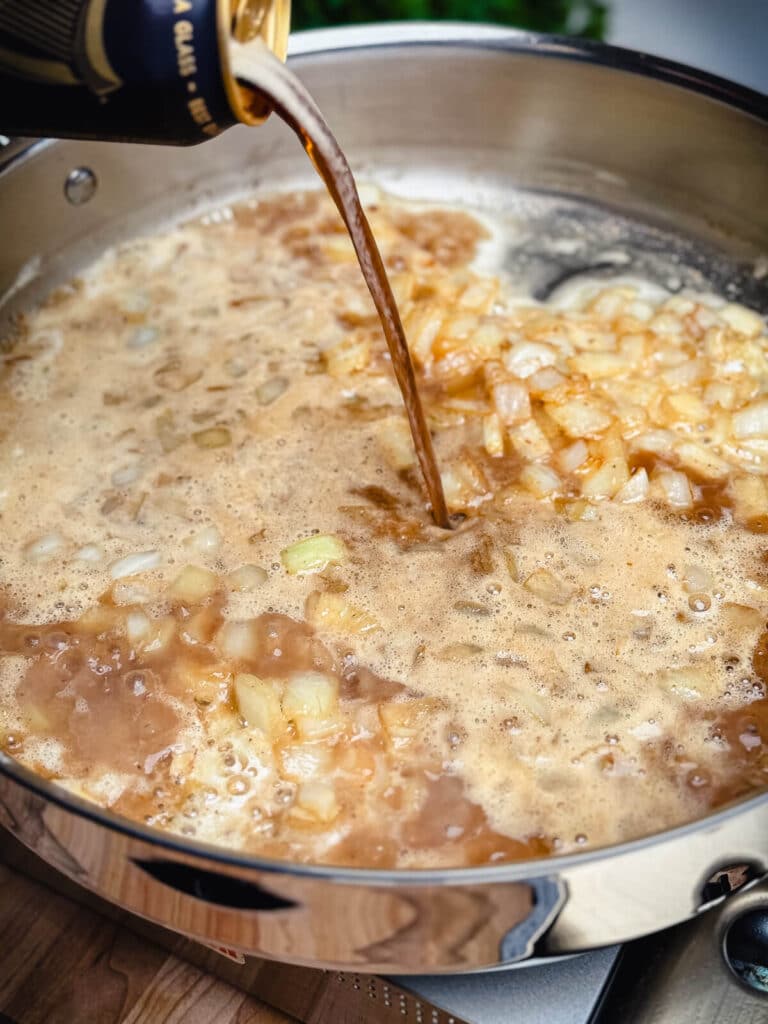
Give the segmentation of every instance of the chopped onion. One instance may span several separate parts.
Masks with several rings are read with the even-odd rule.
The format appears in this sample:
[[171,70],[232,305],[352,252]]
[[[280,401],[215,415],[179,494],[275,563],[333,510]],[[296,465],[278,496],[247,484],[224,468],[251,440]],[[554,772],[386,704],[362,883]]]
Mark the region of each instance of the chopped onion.
[[441,306],[437,304],[433,306],[425,305],[417,306],[407,317],[404,325],[409,346],[416,359],[424,366],[432,359],[432,346],[441,329],[444,315]]
[[196,445],[203,449],[213,449],[230,445],[232,441],[231,432],[226,427],[213,427],[205,430],[193,433],[192,438]]
[[274,738],[284,729],[285,724],[282,713],[279,696],[276,686],[254,675],[241,673],[236,676],[234,682],[234,693],[239,713],[247,725],[261,730],[266,736]]
[[600,467],[586,475],[581,482],[581,492],[584,497],[595,498],[611,498],[629,481],[629,470],[626,461],[623,457],[607,458]]
[[549,570],[541,568],[536,570],[524,581],[523,586],[530,592],[548,603],[558,605],[564,605],[568,603],[574,594],[574,589],[565,581],[556,576]]
[[737,512],[741,518],[745,520],[756,519],[765,515],[768,510],[768,485],[761,477],[754,475],[733,476],[729,484],[729,488],[734,497]]
[[652,318],[648,326],[653,333],[659,335],[678,335],[682,333],[684,325],[680,318],[669,313],[659,313]]
[[258,403],[263,406],[267,406],[272,404],[285,393],[289,386],[289,382],[287,378],[280,376],[275,376],[261,384],[256,390],[256,395]]
[[131,349],[143,349],[153,344],[159,336],[159,332],[156,327],[148,326],[142,326],[135,329],[131,335],[127,343],[127,347]]
[[77,560],[95,564],[101,562],[105,556],[102,551],[96,544],[89,544],[82,547],[75,553],[74,558]]
[[662,378],[669,387],[680,388],[689,387],[708,377],[709,368],[704,360],[698,359],[691,359],[664,371]]
[[597,436],[609,428],[612,423],[611,417],[596,406],[589,404],[583,399],[573,399],[560,404],[547,404],[546,409],[549,416],[572,438],[581,438]]
[[132,644],[144,639],[149,632],[151,625],[151,621],[143,611],[133,610],[128,615],[126,619],[126,629],[128,638]]
[[326,719],[335,714],[338,703],[338,683],[334,677],[318,672],[302,672],[293,674],[286,686],[282,701],[282,709],[285,717],[292,720],[304,718]]
[[489,485],[481,468],[468,455],[464,455],[448,466],[441,473],[441,480],[448,505],[453,508],[458,508],[478,505],[485,500],[489,492]]
[[347,560],[348,554],[345,544],[339,538],[333,535],[320,535],[311,536],[296,542],[281,551],[281,560],[286,571],[292,575],[322,572],[329,564],[341,564]]
[[657,473],[654,478],[654,482],[660,486],[668,503],[675,507],[688,508],[692,505],[693,497],[689,480],[685,473],[672,470],[664,470]]
[[236,592],[252,592],[258,589],[266,583],[269,577],[267,571],[263,568],[259,566],[251,564],[246,564],[235,570],[228,575],[227,580],[229,587]]
[[657,674],[657,681],[662,688],[673,694],[686,700],[711,699],[719,695],[719,687],[716,673],[712,665],[701,664],[665,670]]
[[685,442],[677,446],[677,453],[684,466],[698,475],[712,480],[721,479],[729,473],[731,468],[727,462],[714,453],[711,449],[694,442]]
[[260,652],[259,636],[256,623],[252,620],[229,620],[223,623],[216,636],[216,644],[223,655],[234,660],[247,660],[256,658]]
[[219,579],[216,574],[198,566],[186,565],[173,581],[168,589],[168,593],[171,598],[186,604],[198,604],[210,597],[219,589],[220,585]]
[[112,601],[118,606],[127,605],[145,604],[152,599],[152,594],[148,589],[133,582],[125,582],[117,581],[113,586],[111,590]]
[[129,555],[111,564],[110,569],[110,574],[113,579],[119,579],[158,568],[161,563],[161,556],[159,551],[153,550]]
[[643,433],[631,439],[630,446],[635,451],[642,451],[660,455],[668,455],[672,450],[677,440],[677,436],[670,431],[662,429],[655,429]]
[[483,438],[485,448],[489,455],[494,457],[504,456],[504,436],[500,419],[496,413],[491,413],[483,418]]
[[381,420],[378,429],[377,440],[385,459],[392,469],[399,471],[410,468],[415,464],[415,455],[412,438],[408,424],[402,417],[393,416]]
[[299,786],[296,796],[296,803],[290,812],[295,817],[298,810],[307,813],[313,818],[324,823],[329,823],[337,817],[340,809],[333,787],[328,783],[316,781],[306,781]]
[[125,487],[135,482],[141,475],[142,469],[140,463],[135,463],[117,470],[112,474],[111,479],[112,485],[117,488]]
[[696,565],[685,565],[683,571],[683,588],[688,593],[694,593],[707,592],[711,590],[713,586],[713,581],[707,571],[701,567]]
[[352,635],[365,634],[380,628],[378,621],[371,614],[348,601],[344,594],[325,592],[313,592],[307,599],[305,606],[305,614],[308,621],[317,628]]
[[58,533],[50,533],[27,545],[24,549],[24,556],[27,561],[36,564],[47,562],[56,556],[61,550],[64,544],[64,538]]
[[333,377],[344,378],[353,373],[364,370],[370,361],[372,349],[370,338],[364,334],[355,334],[345,339],[325,352],[324,357],[327,370]]
[[522,383],[515,381],[502,381],[492,385],[491,392],[495,409],[502,423],[509,425],[528,419],[531,414],[530,400],[527,389]]
[[555,367],[543,367],[527,379],[527,383],[529,390],[532,395],[540,395],[552,390],[562,385],[566,379]]
[[543,368],[553,366],[558,358],[556,350],[547,345],[533,342],[523,341],[513,345],[504,356],[503,360],[506,367],[514,376],[524,379],[532,376]]
[[221,547],[222,539],[221,533],[216,526],[210,525],[186,541],[186,543],[196,551],[202,554],[212,553],[216,551]]
[[738,439],[755,437],[768,438],[768,398],[753,403],[733,414],[731,419],[733,435]]
[[539,498],[549,497],[562,489],[562,480],[555,471],[546,465],[531,464],[524,467],[520,475],[519,479],[522,486]]
[[749,338],[757,337],[765,328],[765,323],[759,314],[739,304],[732,303],[724,306],[718,312],[719,318],[735,331],[740,334]]
[[589,456],[589,450],[587,445],[584,440],[579,439],[567,447],[560,450],[557,454],[557,463],[562,472],[568,474],[572,473],[586,462]]
[[615,500],[621,503],[628,504],[642,501],[647,498],[649,491],[649,479],[646,469],[641,467],[636,471],[614,496]]
[[483,653],[483,648],[477,644],[467,643],[456,643],[445,646],[436,653],[435,657],[442,662],[452,662],[469,660]]
[[546,436],[538,424],[533,418],[508,428],[508,435],[511,443],[517,454],[527,461],[535,461],[546,458],[551,454],[551,446]]
[[627,373],[631,366],[623,354],[611,352],[584,352],[570,358],[568,362],[569,367],[577,373],[581,373],[591,379],[597,379],[613,377]]

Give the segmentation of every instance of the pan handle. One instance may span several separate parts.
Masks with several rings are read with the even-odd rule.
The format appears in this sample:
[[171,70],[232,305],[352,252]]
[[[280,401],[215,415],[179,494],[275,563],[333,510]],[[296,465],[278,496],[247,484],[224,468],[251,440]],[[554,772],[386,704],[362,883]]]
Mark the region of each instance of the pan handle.
[[132,863],[155,881],[184,895],[221,907],[262,912],[277,912],[295,910],[301,905],[272,892],[263,886],[227,875],[160,858],[146,859],[133,858]]
[[499,962],[505,964],[511,964],[535,956],[536,945],[555,920],[565,901],[566,895],[564,884],[553,878],[544,877],[530,880],[529,884],[534,905],[526,918],[508,930],[501,940],[499,950]]

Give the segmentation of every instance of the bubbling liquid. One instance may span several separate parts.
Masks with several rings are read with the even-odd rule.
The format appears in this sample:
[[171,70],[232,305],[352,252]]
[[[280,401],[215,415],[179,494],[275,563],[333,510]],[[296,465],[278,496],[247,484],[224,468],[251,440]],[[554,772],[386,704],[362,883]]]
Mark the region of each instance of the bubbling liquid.
[[377,195],[367,209],[401,309],[455,529],[441,531],[425,516],[417,462],[375,308],[360,279],[355,254],[328,198],[305,193],[257,198],[112,252],[29,316],[3,365],[0,423],[6,457],[0,492],[5,537],[0,635],[0,739],[11,756],[68,789],[130,817],[179,834],[295,861],[418,868],[501,862],[616,843],[698,818],[725,801],[764,789],[768,771],[768,569],[762,525],[766,499],[761,383],[768,370],[764,324],[751,311],[695,296],[644,297],[632,284],[589,285],[565,307],[521,301],[504,282],[472,268],[487,230],[467,211],[418,208]]

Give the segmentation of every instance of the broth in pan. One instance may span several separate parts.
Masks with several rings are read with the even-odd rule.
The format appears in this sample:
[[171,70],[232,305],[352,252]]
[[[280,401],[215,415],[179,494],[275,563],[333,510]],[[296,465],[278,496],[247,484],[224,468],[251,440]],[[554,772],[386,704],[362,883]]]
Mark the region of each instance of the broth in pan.
[[619,842],[683,823],[768,782],[768,489],[768,338],[760,316],[709,296],[669,295],[642,282],[584,285],[559,302],[522,301],[507,283],[475,268],[489,228],[467,211],[414,206],[375,194],[367,208],[399,304],[455,530],[433,525],[383,333],[332,202],[314,192],[258,198],[112,252],[29,316],[3,361],[0,409],[3,614],[0,630],[3,747],[22,763],[104,807],[174,832],[269,856],[323,863],[415,867],[492,863]]

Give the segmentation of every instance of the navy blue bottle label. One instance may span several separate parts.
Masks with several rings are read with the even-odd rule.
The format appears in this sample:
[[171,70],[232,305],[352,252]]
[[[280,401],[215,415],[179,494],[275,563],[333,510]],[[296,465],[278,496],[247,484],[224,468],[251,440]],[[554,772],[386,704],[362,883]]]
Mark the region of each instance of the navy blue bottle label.
[[229,0],[4,0],[0,5],[0,132],[9,135],[75,137],[190,144],[215,136],[237,121],[228,101],[221,56],[222,32],[229,28],[219,4],[229,8]]

